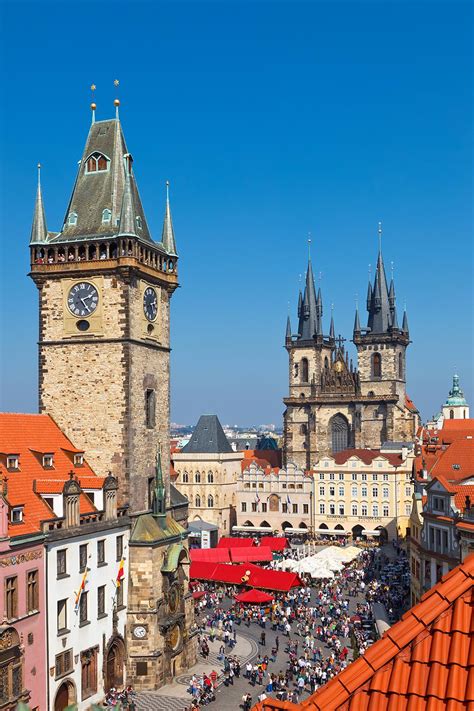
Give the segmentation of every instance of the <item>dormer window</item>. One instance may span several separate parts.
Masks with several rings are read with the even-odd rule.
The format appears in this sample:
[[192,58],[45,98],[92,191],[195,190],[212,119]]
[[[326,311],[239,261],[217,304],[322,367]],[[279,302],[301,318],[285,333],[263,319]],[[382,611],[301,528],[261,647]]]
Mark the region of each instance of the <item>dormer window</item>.
[[68,217],[68,225],[72,226],[77,225],[78,216],[76,212],[71,212]]
[[54,463],[54,458],[53,454],[49,453],[43,455],[43,467],[46,468],[52,468]]
[[141,230],[142,228],[142,220],[140,216],[136,216],[136,222],[137,228]]
[[7,469],[10,470],[15,470],[19,469],[19,456],[17,455],[8,455],[7,458]]
[[74,456],[74,465],[77,466],[82,466],[84,462],[84,457],[83,453],[76,453]]
[[11,523],[21,523],[23,520],[23,506],[18,506],[20,507],[14,507],[11,509],[10,518]]
[[98,152],[94,152],[94,153],[90,155],[86,162],[86,166],[85,173],[87,174],[99,172],[104,172],[108,171],[109,167],[109,159],[104,155]]
[[111,210],[107,208],[103,210],[102,215],[102,223],[105,224],[109,224],[111,221],[112,214]]
[[460,464],[456,464],[456,463],[452,465],[452,469],[455,470],[460,470]]

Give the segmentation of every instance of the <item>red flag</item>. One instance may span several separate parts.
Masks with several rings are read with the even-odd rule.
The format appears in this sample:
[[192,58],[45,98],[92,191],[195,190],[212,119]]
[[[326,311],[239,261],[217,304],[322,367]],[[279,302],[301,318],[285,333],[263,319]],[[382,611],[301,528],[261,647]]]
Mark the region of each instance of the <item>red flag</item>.
[[120,587],[121,583],[125,576],[124,569],[124,559],[122,558],[120,562],[119,568],[116,579],[116,587]]

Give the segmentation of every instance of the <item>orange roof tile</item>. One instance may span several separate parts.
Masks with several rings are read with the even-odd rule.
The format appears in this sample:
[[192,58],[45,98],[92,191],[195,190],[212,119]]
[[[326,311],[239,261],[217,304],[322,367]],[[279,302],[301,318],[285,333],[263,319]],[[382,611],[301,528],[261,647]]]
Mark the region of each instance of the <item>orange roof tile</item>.
[[452,442],[440,455],[431,470],[431,477],[441,475],[445,477],[449,480],[463,479],[469,476],[474,476],[474,438],[463,436]]
[[[60,494],[65,481],[69,478],[69,472],[73,471],[81,485],[87,489],[101,489],[104,480],[96,475],[85,460],[81,466],[74,466],[73,454],[79,452],[50,416],[46,415],[6,413],[0,413],[0,479],[7,479],[7,499],[10,506],[24,505],[23,518],[22,523],[14,523],[9,526],[9,534],[13,536],[39,532],[41,528],[41,521],[51,519],[55,517],[51,508],[43,501],[40,494]],[[12,471],[6,469],[6,456],[9,453],[19,454],[19,469]],[[80,497],[80,513],[86,513],[97,510],[86,495]],[[37,453],[54,453],[54,467],[43,468],[42,457]]]
[[299,705],[268,698],[254,707],[254,711],[274,711],[280,710],[294,711],[474,711],[474,553],[424,595],[421,601],[410,610],[359,658]]

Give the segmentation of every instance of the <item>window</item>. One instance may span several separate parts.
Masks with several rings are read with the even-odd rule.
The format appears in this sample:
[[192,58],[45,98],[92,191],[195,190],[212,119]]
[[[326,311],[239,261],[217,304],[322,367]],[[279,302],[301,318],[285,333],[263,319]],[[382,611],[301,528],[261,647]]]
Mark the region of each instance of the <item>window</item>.
[[302,490],[303,488],[303,484],[297,484],[296,487],[298,490]]
[[212,495],[210,494],[209,493],[207,500],[207,507],[209,508],[213,508],[214,504],[214,499]]
[[308,360],[307,358],[303,358],[301,362],[301,378],[302,382],[307,383],[309,379],[309,367]]
[[188,483],[189,481],[189,475],[187,471],[185,471],[184,473],[183,471],[182,479],[183,483]]
[[108,158],[102,154],[98,152],[93,152],[87,160],[86,165],[86,174],[97,172],[107,171],[109,162]]
[[19,507],[15,507],[11,509],[11,512],[10,517],[11,523],[21,523],[23,520],[23,507],[21,506]]
[[345,417],[338,414],[331,419],[330,427],[331,431],[332,451],[335,453],[342,451],[348,448],[349,444],[349,426]]
[[43,457],[43,467],[48,468],[54,467],[53,466],[54,462],[54,458],[53,454],[44,454]]
[[367,481],[367,473],[362,473],[362,477],[361,475],[362,481]]
[[241,502],[241,512],[246,512],[247,510],[247,503],[245,502]]
[[85,571],[87,566],[88,552],[88,544],[83,544],[79,546],[79,572],[82,572],[81,573]]
[[398,375],[400,379],[403,379],[403,357],[401,351],[398,355]]
[[338,507],[338,511],[339,515],[345,515],[345,508],[344,504],[339,504]]
[[[68,216],[68,224],[69,226],[73,226],[77,225],[78,217],[77,212],[70,212]],[[64,261],[64,260],[65,259],[61,260]]]
[[330,473],[329,475],[329,479],[333,481],[335,480],[335,475],[334,473]]
[[380,378],[382,374],[382,359],[380,353],[374,353],[372,357],[372,377],[375,378]]
[[39,609],[39,598],[38,575],[38,570],[34,570],[27,573],[27,609],[28,613],[34,612]]
[[55,674],[56,678],[60,677],[72,671],[73,671],[73,651],[74,650],[70,649],[55,656]]
[[146,676],[148,673],[148,669],[147,662],[136,662],[136,675],[139,676]]
[[358,514],[358,508],[357,504],[352,504],[351,510],[352,514],[352,516],[357,516]]
[[262,503],[261,505],[261,509],[262,513],[268,512],[267,511],[267,503]]
[[112,214],[111,210],[107,208],[103,210],[102,215],[102,223],[105,224],[109,224],[111,221]]
[[335,488],[334,486],[330,486],[329,489],[329,495],[331,496],[335,496]]
[[325,494],[325,490],[324,486],[320,486],[319,489],[319,495],[323,497]]
[[292,512],[293,514],[297,514],[298,512],[298,504],[292,504]]
[[324,515],[325,513],[325,505],[324,503],[320,503],[319,509],[319,513]]
[[105,594],[106,586],[102,585],[97,588],[97,616],[100,617],[105,616]]
[[210,470],[207,475],[207,482],[210,483],[214,483],[214,477],[212,472]]
[[389,498],[389,488],[387,487],[383,487],[382,492],[383,498]]
[[251,506],[252,512],[257,512],[257,502],[252,502]]
[[367,504],[362,504],[361,507],[361,515],[364,517],[368,515],[367,513],[368,509],[367,508]]
[[378,498],[378,487],[374,486],[372,489],[372,497],[374,498]]
[[62,549],[57,551],[57,577],[63,576],[67,574],[66,557],[66,549]]
[[123,535],[119,535],[116,539],[116,559],[117,561],[121,561],[123,556]]
[[411,512],[411,505],[410,503],[406,503],[405,506],[405,514],[406,516],[410,516]]
[[352,486],[351,489],[351,496],[355,498],[357,495],[358,491],[357,486]]
[[368,494],[368,490],[366,486],[362,486],[361,493],[362,497],[366,498]]
[[201,476],[199,471],[195,473],[194,479],[195,483],[200,483],[201,481]]
[[343,481],[344,479],[344,474],[345,473],[341,472],[339,474],[339,481]]
[[303,512],[304,514],[308,514],[309,512],[309,505],[307,504],[303,504]]
[[285,489],[287,488],[287,484],[286,483],[282,483],[282,488]]
[[83,590],[80,597],[79,606],[79,624],[82,625],[86,624],[88,621],[88,592]]
[[145,409],[146,427],[149,429],[153,429],[155,426],[156,399],[155,390],[153,389],[146,389],[145,394]]
[[389,477],[387,473],[384,473],[383,476],[383,481],[387,482],[389,479]]
[[7,619],[12,619],[18,617],[18,579],[16,575],[5,579],[5,611]]
[[378,479],[378,475],[379,474],[376,473],[372,474],[372,479],[373,481],[377,481]]
[[357,461],[352,461],[351,463],[351,467],[354,468],[358,467],[357,466]]
[[19,456],[17,455],[11,455],[7,456],[7,469],[11,470],[15,470],[19,468]]
[[335,515],[335,504],[331,503],[329,506],[329,511],[330,515]]
[[142,220],[140,216],[136,216],[136,220],[137,228],[141,230],[142,228]]
[[97,649],[95,648],[81,652],[81,682],[82,700],[84,700],[97,692]]
[[357,474],[358,473],[354,472],[352,474],[352,479],[353,481],[357,481]]
[[324,462],[324,467],[327,468],[329,467],[329,462],[327,461]]
[[82,466],[84,462],[84,457],[83,453],[76,453],[74,456],[74,465],[77,466]]
[[412,495],[412,491],[410,486],[406,486],[405,489],[405,496],[407,496],[408,497]]
[[195,506],[199,508],[200,506],[201,508],[201,498],[199,494],[197,494],[195,498]]
[[342,485],[340,485],[338,489],[338,493],[340,497],[343,497],[344,495],[344,486]]
[[447,552],[448,548],[448,532],[445,530],[444,529],[442,533],[443,539],[443,552]]
[[288,513],[288,504],[286,503],[282,503],[282,513]]
[[384,504],[383,507],[383,515],[384,517],[388,517],[389,515],[389,506],[386,504]]
[[378,517],[379,515],[379,509],[378,504],[373,504],[372,507],[372,516],[374,517]]
[[67,628],[67,598],[57,602],[57,628],[58,634],[66,630]]
[[324,480],[325,476],[326,475],[322,472],[319,473],[319,478],[320,480]]
[[105,539],[104,539],[97,541],[97,561],[98,565],[104,565],[105,563]]

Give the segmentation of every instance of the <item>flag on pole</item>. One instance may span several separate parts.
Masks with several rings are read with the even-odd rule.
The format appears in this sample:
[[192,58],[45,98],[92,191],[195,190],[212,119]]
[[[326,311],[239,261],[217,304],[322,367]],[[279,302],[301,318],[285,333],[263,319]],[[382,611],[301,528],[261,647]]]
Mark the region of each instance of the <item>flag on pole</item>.
[[120,587],[121,583],[125,576],[124,569],[124,559],[122,558],[120,562],[120,563],[116,579],[116,588]]
[[257,504],[257,506],[260,502],[260,499],[258,495],[258,493],[256,493],[255,497],[255,501]]
[[291,502],[289,494],[287,494],[287,501],[288,505],[291,505]]
[[82,592],[84,591],[88,573],[89,572],[87,566],[83,575],[79,589],[77,591],[75,599],[75,611],[77,612],[79,608],[81,596],[82,596]]

